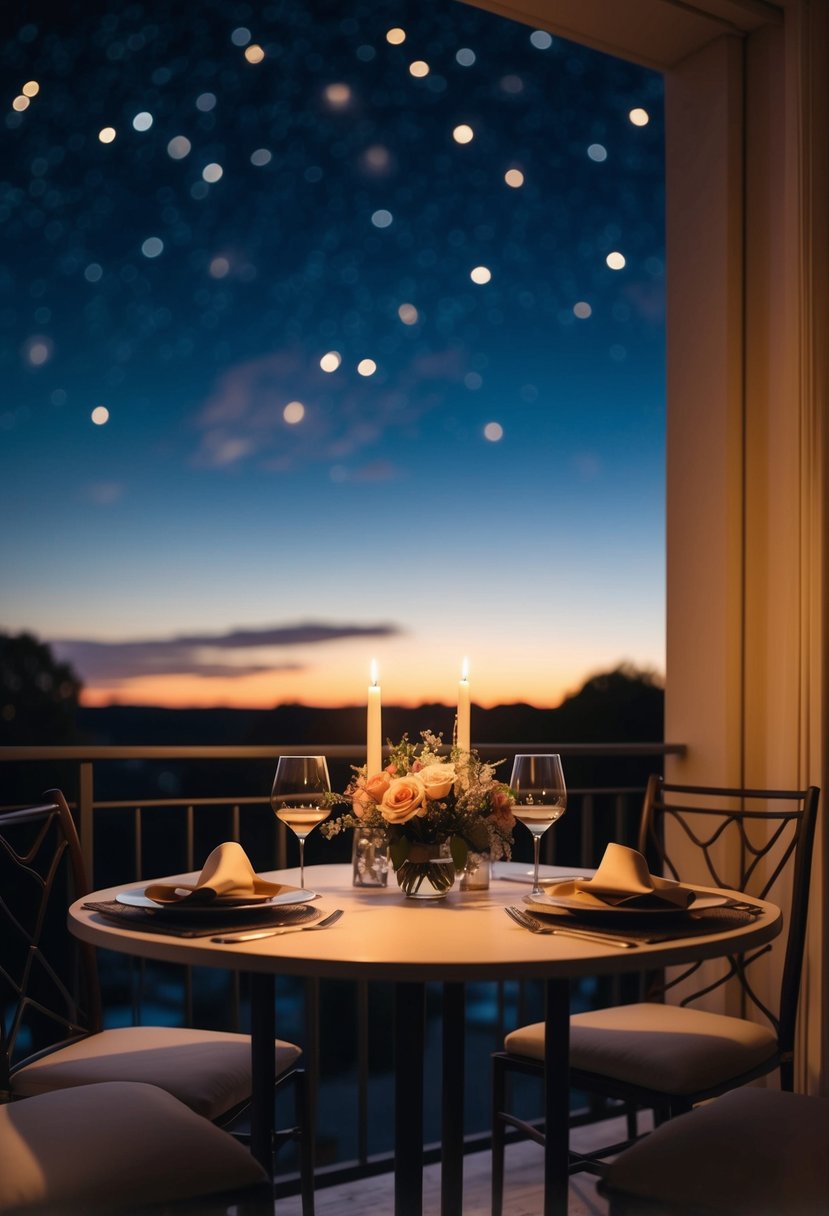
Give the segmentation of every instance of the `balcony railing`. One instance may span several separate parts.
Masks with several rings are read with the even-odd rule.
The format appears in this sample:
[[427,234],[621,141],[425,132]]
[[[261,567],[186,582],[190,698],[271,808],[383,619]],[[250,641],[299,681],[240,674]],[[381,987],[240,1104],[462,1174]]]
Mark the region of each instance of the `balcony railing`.
[[[277,755],[322,751],[327,756],[334,788],[345,789],[352,765],[364,760],[361,746],[316,744],[305,746],[0,747],[0,810],[36,801],[47,787],[62,787],[76,814],[85,860],[94,888],[200,869],[209,851],[224,839],[240,841],[258,872],[296,864],[296,839],[273,817],[268,797]],[[392,1076],[390,1022],[391,986],[296,980],[286,977],[277,981],[278,1034],[301,1044],[314,1095],[320,1176],[330,1181],[390,1167]],[[506,775],[515,752],[559,751],[568,781],[568,813],[544,839],[544,861],[569,865],[595,865],[609,840],[634,843],[643,792],[649,772],[661,771],[665,754],[683,754],[682,744],[515,744],[477,746],[487,760],[505,760]],[[185,969],[101,952],[100,970],[108,1023],[162,1022],[246,1030],[250,1016],[245,978],[211,969]],[[476,1065],[467,1069],[467,1144],[480,1145],[488,1137],[488,1074],[481,1065],[511,1026],[543,1016],[540,986],[514,983],[468,985],[467,994],[467,1048]],[[629,978],[582,982],[573,996],[581,1008],[628,998]],[[429,992],[426,1075],[439,1076],[439,1012],[441,985]],[[345,836],[327,842],[314,832],[307,842],[307,863],[350,860],[350,840]],[[440,1096],[439,1092],[426,1094],[426,1137],[439,1140]],[[296,1164],[286,1156],[278,1162],[278,1189],[294,1190]],[[517,828],[514,857],[530,861],[530,837]]]

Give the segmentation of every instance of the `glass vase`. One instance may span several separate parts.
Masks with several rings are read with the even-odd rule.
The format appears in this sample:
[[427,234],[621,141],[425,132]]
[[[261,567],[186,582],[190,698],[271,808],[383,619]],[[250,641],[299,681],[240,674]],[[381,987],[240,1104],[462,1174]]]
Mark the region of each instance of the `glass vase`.
[[397,883],[407,898],[422,900],[438,900],[446,897],[455,883],[455,868],[447,840],[438,844],[430,845],[412,844],[408,857],[396,870]]
[[387,834],[381,830],[358,827],[354,830],[352,855],[353,883],[354,887],[386,887],[388,880],[388,869],[389,863]]

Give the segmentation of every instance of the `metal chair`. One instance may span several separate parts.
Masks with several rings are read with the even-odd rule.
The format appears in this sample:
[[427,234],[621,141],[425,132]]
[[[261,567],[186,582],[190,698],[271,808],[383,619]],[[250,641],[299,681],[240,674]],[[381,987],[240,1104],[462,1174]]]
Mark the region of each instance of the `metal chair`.
[[613,1160],[597,1188],[609,1202],[611,1216],[783,1216],[813,1216],[829,1210],[829,1100],[745,1086],[661,1126]]
[[[769,899],[784,905],[785,923],[781,980],[772,1009],[758,996],[753,980],[757,960],[768,955],[770,946],[726,960],[715,977],[698,962],[666,981],[664,975],[652,976],[646,1001],[576,1014],[571,1018],[570,1087],[621,1102],[628,1115],[628,1140],[583,1157],[571,1154],[571,1169],[602,1173],[601,1161],[636,1139],[635,1111],[651,1108],[658,1124],[699,1103],[779,1069],[781,1088],[792,1090],[795,1023],[804,944],[812,852],[819,795],[817,787],[794,791],[680,786],[655,775],[648,780],[637,843],[654,873]],[[543,1128],[508,1111],[507,1078],[512,1072],[544,1078],[544,1022],[517,1029],[506,1036],[504,1051],[493,1054],[492,1213],[501,1216],[506,1128],[510,1126],[543,1145]],[[729,982],[738,985],[740,1016],[727,1016],[695,1007],[693,1002]],[[666,994],[677,990],[676,1003],[665,1003]],[[762,1023],[748,1018],[748,1010],[762,1016]]]
[[[40,805],[0,814],[0,1102],[33,1097],[61,1089],[109,1081],[145,1081],[169,1092],[197,1113],[222,1126],[229,1126],[249,1105],[251,1094],[250,1040],[249,1035],[166,1026],[130,1026],[104,1030],[95,950],[68,933],[65,916],[70,902],[90,892],[73,816],[60,790],[50,790]],[[274,1152],[288,1139],[299,1139],[303,1215],[314,1216],[313,1139],[307,1113],[304,1072],[295,1066],[301,1050],[291,1042],[275,1041],[277,1087],[293,1086],[297,1126],[275,1133]]]

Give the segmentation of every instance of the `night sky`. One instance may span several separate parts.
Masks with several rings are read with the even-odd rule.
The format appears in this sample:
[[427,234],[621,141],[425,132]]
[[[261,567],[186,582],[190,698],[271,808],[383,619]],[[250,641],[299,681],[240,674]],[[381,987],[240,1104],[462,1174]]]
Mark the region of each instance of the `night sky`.
[[32,631],[75,663],[89,704],[353,704],[364,698],[370,659],[377,658],[384,697],[397,703],[452,699],[463,656],[469,656],[473,701],[553,704],[588,675],[626,660],[658,670],[664,665],[664,273],[662,77],[451,0],[429,3],[125,3],[41,4],[16,0],[3,12],[0,300],[0,570],[0,629]]

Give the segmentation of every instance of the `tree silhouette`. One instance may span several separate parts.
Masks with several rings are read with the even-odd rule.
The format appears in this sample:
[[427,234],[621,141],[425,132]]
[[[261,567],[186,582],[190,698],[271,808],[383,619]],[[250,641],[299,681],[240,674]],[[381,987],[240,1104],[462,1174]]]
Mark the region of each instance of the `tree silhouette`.
[[48,644],[39,642],[33,635],[25,632],[15,635],[0,633],[0,742],[4,745],[49,745],[70,744],[78,741],[76,715],[82,684],[70,665],[56,661]]

